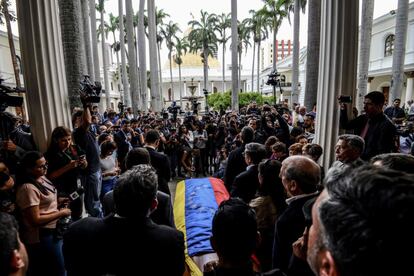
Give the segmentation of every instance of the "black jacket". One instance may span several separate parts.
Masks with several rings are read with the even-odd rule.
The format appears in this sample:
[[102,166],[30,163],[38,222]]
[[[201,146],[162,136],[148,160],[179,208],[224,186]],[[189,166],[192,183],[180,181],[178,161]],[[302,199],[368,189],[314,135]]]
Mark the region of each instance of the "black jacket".
[[282,214],[278,218],[275,225],[275,233],[273,251],[273,268],[278,268],[283,271],[287,272],[289,263],[291,259],[292,255],[292,245],[298,238],[302,236],[306,225],[304,215],[302,209],[306,201],[317,195],[311,194],[305,197],[299,198],[290,203]]
[[170,191],[168,185],[169,179],[170,181],[171,175],[170,162],[168,157],[164,154],[157,151],[150,147],[144,147],[148,150],[150,157],[151,165],[156,169],[158,177],[158,190],[159,190],[170,195]]
[[[152,212],[150,218],[157,224],[170,226],[175,228],[171,198],[168,194],[158,191],[157,194],[157,200],[158,202],[157,209]],[[104,215],[108,215],[115,212],[115,209],[113,197],[113,191],[109,191],[104,197],[102,203]]]
[[348,121],[347,113],[346,110],[341,110],[340,117],[340,122],[341,128],[350,130],[354,130],[354,134],[362,136],[361,135],[368,121],[369,126],[366,134],[364,139],[365,141],[365,147],[360,159],[368,160],[372,157],[384,153],[389,153],[393,151],[395,147],[395,142],[396,128],[392,121],[388,117],[382,113],[377,115],[372,118],[369,118],[365,115],[361,115],[356,118],[352,120]]
[[226,187],[229,192],[230,192],[234,181],[237,175],[246,170],[247,165],[244,158],[243,153],[245,149],[245,144],[243,144],[238,148],[234,149],[229,155],[226,168],[225,170],[224,181]]
[[114,217],[112,215],[102,219],[89,217],[73,223],[64,235],[63,246],[63,251],[65,262],[65,266],[69,276],[74,275],[86,275],[90,276],[111,274],[112,275],[171,275],[182,276],[184,271],[184,237],[182,233],[170,227],[154,224],[148,217],[143,221]]
[[257,192],[260,185],[258,178],[258,165],[254,165],[247,170],[241,173],[236,177],[232,186],[231,195],[233,197],[238,197],[244,200],[248,204],[255,196]]

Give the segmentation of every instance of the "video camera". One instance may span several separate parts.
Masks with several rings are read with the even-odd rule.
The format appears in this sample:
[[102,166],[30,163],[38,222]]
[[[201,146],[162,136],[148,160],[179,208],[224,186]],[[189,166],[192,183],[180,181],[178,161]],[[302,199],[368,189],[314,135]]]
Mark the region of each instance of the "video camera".
[[69,197],[71,201],[77,200],[80,196],[84,194],[85,191],[83,187],[81,186],[79,186],[75,191],[69,194]]
[[98,103],[100,102],[100,98],[99,94],[101,93],[102,87],[100,82],[95,81],[94,85],[91,83],[89,75],[84,75],[84,79],[80,82],[80,89],[81,98],[83,97],[84,101],[88,103]]
[[1,112],[5,111],[7,107],[11,106],[16,107],[22,106],[23,102],[23,97],[13,96],[7,95],[11,93],[16,93],[25,92],[25,90],[21,88],[15,87],[17,88],[12,88],[7,86],[2,83],[5,80],[1,79],[0,80],[0,112]]
[[281,74],[279,73],[275,70],[273,71],[268,75],[268,79],[266,83],[266,85],[270,85],[275,86],[279,85],[279,81],[278,76],[279,78]]
[[121,114],[124,112],[125,104],[124,106],[123,102],[119,102],[117,106]]
[[[176,120],[178,112],[179,113],[181,109],[181,107],[177,105],[176,106],[176,102],[173,102],[167,109],[167,111],[173,115],[173,120]],[[163,117],[165,118],[164,115],[163,113]]]
[[346,96],[342,95],[338,97],[338,101],[341,103],[351,103],[352,101],[352,96]]

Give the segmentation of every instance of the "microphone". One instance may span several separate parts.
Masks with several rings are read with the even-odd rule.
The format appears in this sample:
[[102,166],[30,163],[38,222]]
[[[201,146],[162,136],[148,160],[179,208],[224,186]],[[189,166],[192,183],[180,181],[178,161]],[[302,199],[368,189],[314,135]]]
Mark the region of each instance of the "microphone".
[[77,200],[80,196],[84,194],[85,191],[83,187],[81,186],[79,186],[75,191],[70,194],[69,195],[70,200],[73,201]]

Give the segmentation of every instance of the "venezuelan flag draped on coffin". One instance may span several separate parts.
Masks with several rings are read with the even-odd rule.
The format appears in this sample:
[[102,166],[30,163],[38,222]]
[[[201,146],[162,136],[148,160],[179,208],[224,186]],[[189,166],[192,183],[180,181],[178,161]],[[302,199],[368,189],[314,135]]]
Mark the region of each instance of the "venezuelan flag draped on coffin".
[[186,253],[186,262],[190,270],[190,275],[203,275],[190,257],[214,252],[210,244],[211,229],[213,217],[218,207],[221,202],[228,199],[229,195],[223,183],[220,179],[209,177],[210,178],[193,179],[189,179],[181,181],[177,184],[176,193],[174,203],[174,218],[177,229],[183,232],[185,237]]

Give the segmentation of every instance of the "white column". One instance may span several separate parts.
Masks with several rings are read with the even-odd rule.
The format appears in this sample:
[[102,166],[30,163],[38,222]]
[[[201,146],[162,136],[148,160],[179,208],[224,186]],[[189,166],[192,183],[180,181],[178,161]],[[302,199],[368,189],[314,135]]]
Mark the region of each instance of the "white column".
[[198,85],[198,96],[201,96],[201,83],[199,80]]
[[69,101],[66,81],[60,24],[58,16],[58,6],[56,0],[45,1],[39,0],[17,0],[17,9],[22,60],[24,67],[24,77],[27,94],[26,95],[29,119],[35,140],[40,151],[45,151],[47,147],[47,142],[53,129],[58,126],[66,126],[71,128],[71,123],[69,107]]
[[339,127],[339,108],[337,99],[339,95],[351,95],[355,98],[356,83],[358,18],[358,0],[322,0],[321,11],[321,37],[317,107],[316,133],[315,142],[322,146],[324,153],[321,163],[327,169],[335,159],[334,148],[337,139]]
[[210,92],[213,93],[214,91],[214,81],[212,81],[211,84],[211,88]]
[[406,84],[407,84],[406,88],[406,92],[405,103],[409,102],[408,101],[413,99],[414,81],[414,71],[410,71],[412,72],[406,72],[407,80]]

